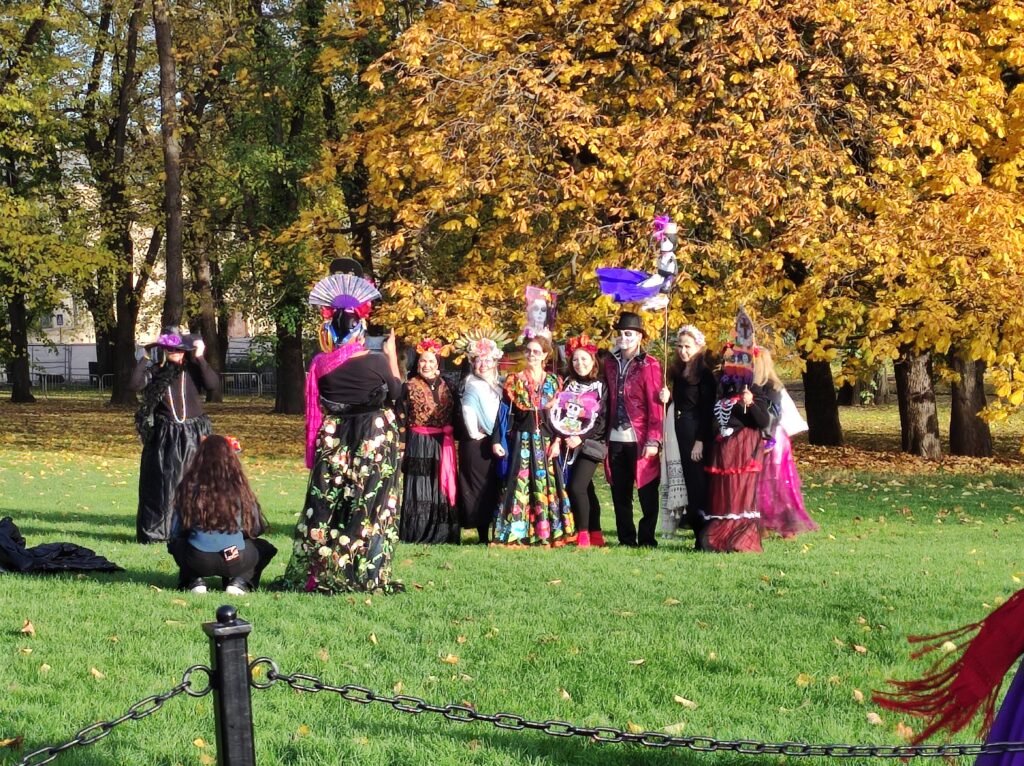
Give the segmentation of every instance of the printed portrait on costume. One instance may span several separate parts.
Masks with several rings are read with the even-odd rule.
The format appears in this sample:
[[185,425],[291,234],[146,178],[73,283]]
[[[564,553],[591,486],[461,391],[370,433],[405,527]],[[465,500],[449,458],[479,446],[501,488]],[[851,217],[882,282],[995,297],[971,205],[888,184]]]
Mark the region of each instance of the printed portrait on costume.
[[600,400],[597,394],[592,391],[581,393],[570,391],[563,391],[556,397],[555,402],[550,411],[550,421],[552,426],[561,436],[584,436],[593,428],[599,410]]
[[525,292],[525,313],[524,336],[528,332],[532,335],[543,334],[550,338],[554,328],[556,315],[557,301],[557,294],[546,289],[534,286],[527,286]]

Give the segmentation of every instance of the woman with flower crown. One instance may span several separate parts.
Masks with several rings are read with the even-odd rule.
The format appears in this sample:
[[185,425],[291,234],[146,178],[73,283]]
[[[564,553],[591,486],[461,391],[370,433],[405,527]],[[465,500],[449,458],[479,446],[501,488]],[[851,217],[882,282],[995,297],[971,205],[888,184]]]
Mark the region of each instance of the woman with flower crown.
[[404,481],[400,521],[400,540],[410,543],[459,543],[460,531],[455,507],[457,488],[453,418],[456,401],[451,388],[441,375],[440,358],[444,347],[436,339],[424,339],[415,348],[417,354],[416,371],[407,381],[404,393],[406,421],[406,446],[403,464]]
[[310,305],[320,306],[324,322],[320,339],[323,352],[315,356],[308,371],[306,389],[306,462],[311,472],[304,505],[295,532],[292,557],[283,580],[290,589],[328,593],[352,591],[397,592],[404,587],[392,579],[391,559],[398,536],[397,484],[398,480],[399,430],[394,407],[402,392],[393,331],[385,341],[382,354],[368,353],[363,340],[372,301],[381,297],[374,285],[361,277],[361,268],[353,262],[354,274],[333,274],[316,284],[310,295]]
[[532,335],[527,331],[523,348],[527,362],[525,370],[509,375],[506,380],[498,423],[492,435],[493,454],[500,459],[508,457],[503,499],[499,503],[495,526],[495,543],[513,546],[532,545],[561,546],[575,541],[575,524],[558,462],[559,440],[550,427],[547,414],[560,389],[558,376],[545,372],[544,364],[553,349],[546,335]]
[[468,356],[473,369],[462,383],[461,410],[464,431],[459,441],[458,502],[460,521],[463,527],[477,529],[480,543],[487,543],[499,495],[499,484],[493,457],[491,439],[501,400],[502,390],[497,365],[503,354],[502,348],[510,339],[503,333],[492,331],[473,331],[456,342],[456,348]]
[[597,346],[585,335],[569,338],[566,344],[567,367],[564,387],[558,402],[565,402],[564,409],[557,405],[552,411],[552,424],[555,430],[562,435],[566,453],[567,489],[574,520],[578,528],[577,546],[582,547],[605,547],[600,520],[600,505],[593,483],[593,476],[598,466],[603,464],[607,454],[606,438],[608,398],[606,384],[601,373]]

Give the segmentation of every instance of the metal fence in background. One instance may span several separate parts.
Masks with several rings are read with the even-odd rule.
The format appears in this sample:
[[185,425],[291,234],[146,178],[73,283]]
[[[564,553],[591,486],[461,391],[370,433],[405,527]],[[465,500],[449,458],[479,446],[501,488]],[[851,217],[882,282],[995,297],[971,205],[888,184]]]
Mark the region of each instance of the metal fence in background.
[[[77,392],[96,392],[104,395],[112,389],[114,376],[110,374],[99,375],[91,374],[83,378],[69,379],[61,373],[32,372],[30,376],[31,388],[33,395],[45,398],[53,395]],[[229,398],[252,398],[271,397],[276,394],[276,376],[274,372],[239,371],[220,373],[223,395]],[[6,371],[0,368],[0,390],[10,388],[10,381]]]

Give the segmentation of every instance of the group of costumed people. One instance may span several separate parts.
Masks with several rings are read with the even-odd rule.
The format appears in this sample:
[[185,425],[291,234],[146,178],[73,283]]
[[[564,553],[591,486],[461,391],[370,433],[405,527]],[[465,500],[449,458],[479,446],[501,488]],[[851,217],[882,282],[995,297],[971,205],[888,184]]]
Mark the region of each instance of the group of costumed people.
[[[501,379],[497,367],[509,338],[498,332],[476,331],[454,343],[473,369],[458,383],[441,375],[442,343],[428,339],[417,344],[416,372],[403,383],[393,331],[376,354],[366,348],[367,317],[380,294],[354,261],[314,286],[309,301],[322,311],[321,353],[312,359],[307,378],[306,462],[311,474],[282,585],[293,590],[327,593],[358,591],[391,593],[404,590],[391,571],[397,542],[454,543],[466,527],[476,530],[481,542],[512,546],[605,546],[593,476],[602,464],[612,491],[618,541],[625,546],[653,546],[660,507],[662,534],[673,535],[681,524],[693,528],[698,550],[759,552],[764,534],[787,536],[818,528],[804,508],[789,438],[807,428],[775,371],[769,351],[754,344],[754,324],[742,309],[718,365],[708,364],[705,336],[692,324],[679,329],[665,386],[659,361],[642,349],[646,334],[640,314],[624,310],[615,322],[616,348],[604,355],[586,335],[567,338],[564,376],[548,371],[556,295],[529,287],[523,344],[526,367]],[[208,578],[219,578],[228,594],[253,590],[277,550],[260,536],[268,527],[239,460],[237,439],[214,434],[200,400],[201,390],[215,391],[220,382],[205,360],[202,342],[171,326],[143,351],[130,383],[144,395],[135,423],[142,441],[137,534],[140,543],[166,542],[179,568],[179,588],[205,593]],[[874,695],[882,706],[928,719],[915,741],[964,728],[980,710],[988,743],[1019,742],[1024,736],[1024,672],[1018,670],[997,716],[995,710],[1001,682],[1024,651],[1024,590],[979,623],[914,641],[930,642],[919,654],[941,649],[942,658],[921,680],[893,682],[894,690]],[[658,274],[612,269],[598,271],[606,293],[655,311],[674,279],[672,226],[663,222]],[[1024,766],[1023,752],[994,745],[976,761],[984,766]],[[633,523],[634,486],[642,508],[639,529]]]
[[[761,535],[773,530],[786,537],[816,527],[804,507],[788,437],[806,427],[773,369],[770,353],[754,344],[752,321],[742,310],[716,373],[707,361],[705,336],[692,324],[679,329],[667,384],[660,361],[643,349],[647,334],[641,314],[624,309],[616,319],[614,349],[603,353],[587,335],[566,338],[563,375],[554,373],[556,350],[552,343],[557,294],[532,286],[526,289],[526,319],[520,346],[526,365],[502,379],[498,367],[510,338],[497,331],[478,330],[456,340],[450,349],[434,338],[416,343],[415,370],[404,380],[392,331],[377,354],[366,347],[368,316],[380,293],[355,261],[340,259],[310,293],[310,303],[321,311],[320,353],[310,362],[306,391],[306,462],[311,474],[283,584],[304,591],[400,590],[390,568],[396,543],[458,543],[464,528],[476,529],[479,541],[504,546],[605,546],[594,476],[602,466],[611,489],[617,540],[622,546],[657,546],[659,510],[663,537],[685,525],[693,529],[698,550],[761,551]],[[131,382],[145,393],[137,421],[143,443],[137,537],[142,542],[168,541],[181,569],[180,585],[204,588],[203,576],[218,576],[251,590],[272,553],[254,542],[264,527],[257,502],[243,502],[223,518],[182,509],[194,500],[175,491],[212,428],[200,401],[200,389],[215,390],[219,380],[204,359],[202,342],[169,327],[140,360]],[[660,221],[658,273],[601,269],[602,288],[623,302],[641,301],[648,310],[665,305],[664,297],[673,280],[675,232],[671,222]],[[182,552],[223,553],[237,547],[232,569],[186,566]],[[461,380],[442,374],[442,361],[450,350],[465,357],[471,369]],[[218,549],[219,535],[232,535],[231,545]],[[200,508],[215,507],[193,488]],[[640,520],[634,523],[634,497],[639,498]]]

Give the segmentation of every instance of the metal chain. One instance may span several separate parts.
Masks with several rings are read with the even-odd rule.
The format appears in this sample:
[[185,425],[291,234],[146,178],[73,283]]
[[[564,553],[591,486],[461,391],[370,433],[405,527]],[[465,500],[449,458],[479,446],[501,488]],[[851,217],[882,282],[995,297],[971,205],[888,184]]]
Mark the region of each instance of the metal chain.
[[[441,715],[448,720],[461,723],[484,722],[501,729],[518,731],[533,730],[557,737],[581,736],[602,743],[627,743],[656,748],[677,747],[699,752],[732,752],[744,755],[777,755],[844,758],[863,757],[891,758],[971,756],[1015,752],[1024,752],[1024,742],[1017,742],[927,745],[881,745],[813,744],[798,742],[763,742],[755,740],[721,740],[707,736],[680,737],[654,731],[630,732],[611,727],[586,727],[559,720],[533,721],[516,714],[501,712],[493,714],[481,713],[466,705],[434,705],[411,695],[386,696],[357,685],[333,686],[312,675],[300,674],[283,674],[274,660],[261,656],[250,663],[251,686],[258,689],[268,689],[280,681],[299,692],[334,692],[350,702],[361,704],[379,703],[387,705],[400,712],[413,714],[432,713]],[[266,665],[266,681],[257,681],[255,675]]]
[[[201,697],[211,692],[212,669],[204,665],[193,665],[184,671],[181,682],[164,693],[151,696],[136,702],[121,716],[113,720],[96,722],[78,731],[73,738],[62,744],[41,748],[23,757],[15,766],[39,766],[53,761],[59,754],[74,747],[91,745],[107,736],[119,725],[130,720],[140,720],[149,716],[161,709],[167,701],[183,693],[195,697]],[[198,671],[205,673],[208,680],[207,685],[201,689],[193,688],[192,675]]]

